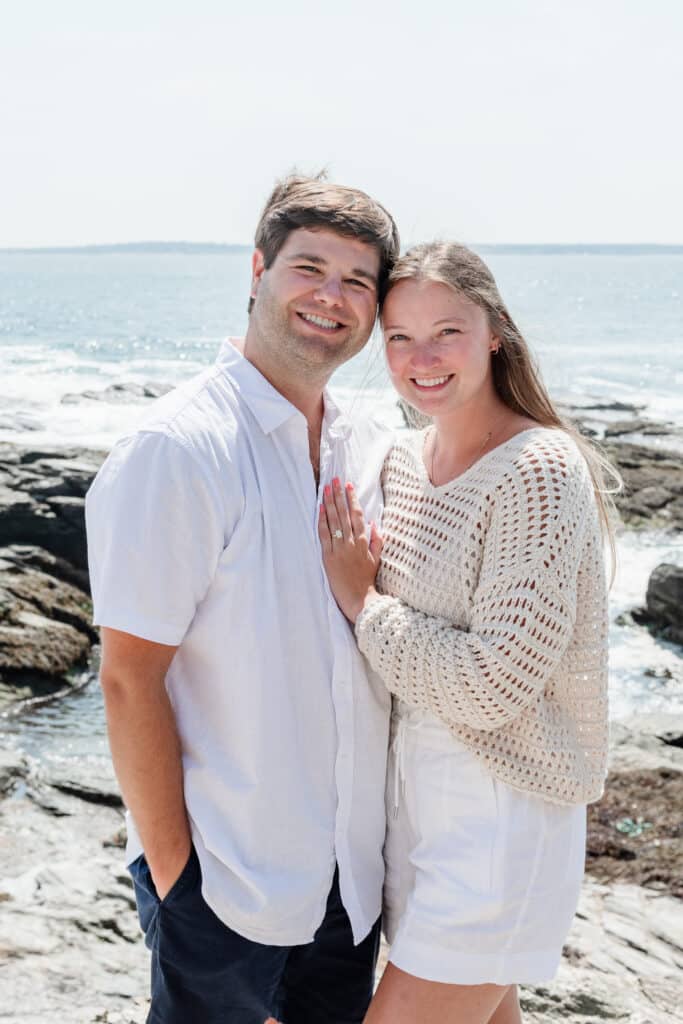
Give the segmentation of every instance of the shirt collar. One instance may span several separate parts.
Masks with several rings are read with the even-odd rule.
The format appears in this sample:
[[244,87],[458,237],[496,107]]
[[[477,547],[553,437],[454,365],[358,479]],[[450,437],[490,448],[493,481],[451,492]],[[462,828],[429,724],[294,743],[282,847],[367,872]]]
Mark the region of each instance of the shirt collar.
[[[226,370],[232,382],[256,419],[265,434],[270,434],[293,416],[302,415],[298,409],[275,388],[241,352],[230,338],[223,343],[218,356],[217,363]],[[350,421],[332,398],[328,390],[324,391],[324,429],[331,438],[347,439],[352,429]]]
[[223,343],[216,362],[227,372],[234,386],[256,419],[264,433],[270,434],[293,416],[300,413],[260,372],[242,353],[230,338]]

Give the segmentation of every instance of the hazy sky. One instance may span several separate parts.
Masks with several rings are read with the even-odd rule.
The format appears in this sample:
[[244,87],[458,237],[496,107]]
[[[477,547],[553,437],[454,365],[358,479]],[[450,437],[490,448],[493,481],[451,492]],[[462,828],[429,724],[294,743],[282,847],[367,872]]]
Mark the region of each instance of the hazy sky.
[[156,0],[23,0],[3,5],[0,22],[0,246],[181,239],[250,243],[258,213],[273,181],[295,165],[308,172],[327,165],[334,179],[367,189],[396,215],[405,242],[439,235],[474,242],[683,242],[681,101],[683,97],[683,3],[679,0],[466,0],[315,3],[267,0],[256,3]]

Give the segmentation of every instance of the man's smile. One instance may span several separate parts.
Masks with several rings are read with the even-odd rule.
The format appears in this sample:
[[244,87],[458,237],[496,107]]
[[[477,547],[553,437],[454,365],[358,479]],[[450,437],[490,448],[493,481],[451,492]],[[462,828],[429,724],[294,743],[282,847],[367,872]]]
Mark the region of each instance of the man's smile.
[[310,313],[298,312],[297,315],[306,322],[318,328],[331,333],[336,331],[345,326],[344,324],[337,320],[328,318],[315,314]]

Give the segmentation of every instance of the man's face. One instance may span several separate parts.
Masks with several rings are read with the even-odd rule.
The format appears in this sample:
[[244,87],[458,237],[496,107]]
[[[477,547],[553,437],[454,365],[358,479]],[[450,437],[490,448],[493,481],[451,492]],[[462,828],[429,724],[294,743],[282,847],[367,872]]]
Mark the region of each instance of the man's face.
[[253,262],[252,294],[255,298],[250,325],[256,330],[261,350],[276,364],[287,364],[312,378],[327,377],[339,365],[349,359],[364,346],[373,328],[377,306],[377,287],[380,261],[378,251],[370,244],[326,230],[300,228],[291,232],[270,268],[265,269],[261,251],[255,250]]

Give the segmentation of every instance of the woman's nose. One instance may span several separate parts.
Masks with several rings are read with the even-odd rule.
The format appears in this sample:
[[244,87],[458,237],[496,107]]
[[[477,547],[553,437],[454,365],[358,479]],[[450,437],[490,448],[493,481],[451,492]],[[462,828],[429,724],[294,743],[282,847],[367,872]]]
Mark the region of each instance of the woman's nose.
[[439,365],[441,359],[437,348],[429,343],[415,345],[412,352],[411,365],[416,368],[421,369],[432,368]]

